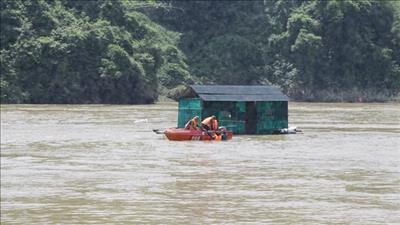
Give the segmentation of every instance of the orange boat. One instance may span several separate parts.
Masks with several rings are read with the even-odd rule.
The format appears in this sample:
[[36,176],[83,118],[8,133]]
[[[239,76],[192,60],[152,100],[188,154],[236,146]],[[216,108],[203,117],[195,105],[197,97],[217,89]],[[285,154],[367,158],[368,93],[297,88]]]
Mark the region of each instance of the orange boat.
[[[164,133],[169,140],[179,141],[194,140],[228,140],[232,139],[233,134],[232,131],[228,131],[224,129],[217,131],[207,131],[209,132],[202,130],[191,130],[180,128],[169,128],[164,131]],[[215,139],[211,138],[215,136]]]

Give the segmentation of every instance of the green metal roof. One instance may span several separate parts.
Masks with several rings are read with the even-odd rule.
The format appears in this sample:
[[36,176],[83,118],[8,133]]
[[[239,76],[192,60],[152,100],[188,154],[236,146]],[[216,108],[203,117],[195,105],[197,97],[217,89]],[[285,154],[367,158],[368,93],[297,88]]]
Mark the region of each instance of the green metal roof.
[[289,101],[288,97],[282,93],[278,87],[261,85],[251,85],[247,86],[233,85],[191,85],[190,87],[196,95],[200,98],[205,101]]

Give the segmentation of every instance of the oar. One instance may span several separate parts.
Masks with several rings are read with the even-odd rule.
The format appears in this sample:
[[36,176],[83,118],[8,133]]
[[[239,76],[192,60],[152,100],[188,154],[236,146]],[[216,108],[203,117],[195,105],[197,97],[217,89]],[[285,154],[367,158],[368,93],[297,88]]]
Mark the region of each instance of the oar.
[[153,132],[157,134],[164,134],[165,132],[165,130],[153,129]]

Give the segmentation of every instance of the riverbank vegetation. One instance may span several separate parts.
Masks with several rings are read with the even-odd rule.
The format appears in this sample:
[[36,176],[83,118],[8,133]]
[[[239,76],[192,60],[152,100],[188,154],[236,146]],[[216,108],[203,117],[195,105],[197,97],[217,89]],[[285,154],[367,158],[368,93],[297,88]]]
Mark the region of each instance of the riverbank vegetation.
[[261,84],[278,85],[291,99],[317,101],[383,101],[398,96],[400,92],[400,3],[395,1],[350,0],[344,1],[305,1],[299,0],[249,1],[153,1],[101,0],[97,1],[39,0],[26,1],[20,0],[1,1],[1,74],[0,83],[2,103],[148,103],[155,101],[160,94],[180,93],[179,88],[186,84]]

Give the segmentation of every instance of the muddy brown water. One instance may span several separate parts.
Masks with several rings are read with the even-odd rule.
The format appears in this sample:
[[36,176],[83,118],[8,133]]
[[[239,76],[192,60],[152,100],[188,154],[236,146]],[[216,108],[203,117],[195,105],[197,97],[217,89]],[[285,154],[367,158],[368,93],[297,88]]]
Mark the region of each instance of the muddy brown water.
[[152,105],[123,106],[119,105],[1,105],[1,224],[267,224],[400,224],[400,103],[370,104],[335,104],[289,103],[289,123],[303,129],[304,133],[293,135],[235,136],[231,142],[173,142],[153,133],[150,129],[176,126],[177,103],[159,103]]

